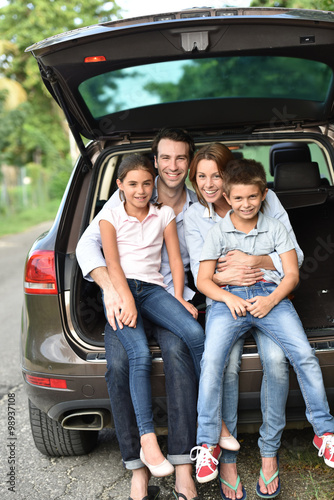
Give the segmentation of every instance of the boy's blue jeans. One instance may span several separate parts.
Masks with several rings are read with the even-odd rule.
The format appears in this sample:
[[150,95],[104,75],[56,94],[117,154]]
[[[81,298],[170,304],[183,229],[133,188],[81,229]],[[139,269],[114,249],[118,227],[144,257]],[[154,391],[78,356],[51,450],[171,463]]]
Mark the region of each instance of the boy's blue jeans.
[[[285,298],[263,318],[255,318],[250,313],[235,320],[225,303],[219,302],[213,302],[206,328],[205,350],[202,358],[198,405],[198,420],[197,443],[202,444],[215,445],[219,440],[222,415],[221,406],[223,391],[223,384],[224,374],[232,347],[237,340],[250,328],[255,327],[273,340],[281,347],[296,373],[306,406],[306,417],[313,427],[315,434],[321,435],[327,432],[334,432],[334,420],[330,413],[319,363],[309,343],[299,318],[290,300]],[[245,299],[251,298],[259,295],[266,296],[274,291],[277,285],[260,282],[252,286],[246,287],[227,286],[226,290]]]
[[188,347],[194,366],[197,379],[200,372],[200,363],[204,346],[204,332],[200,325],[184,307],[183,305],[161,287],[129,278],[128,283],[135,300],[138,313],[136,329],[125,326],[121,329],[117,328],[116,333],[128,355],[129,363],[129,382],[132,401],[137,421],[140,436],[150,432],[154,432],[150,378],[152,361],[142,317],[144,317],[156,324],[171,331],[181,339]]

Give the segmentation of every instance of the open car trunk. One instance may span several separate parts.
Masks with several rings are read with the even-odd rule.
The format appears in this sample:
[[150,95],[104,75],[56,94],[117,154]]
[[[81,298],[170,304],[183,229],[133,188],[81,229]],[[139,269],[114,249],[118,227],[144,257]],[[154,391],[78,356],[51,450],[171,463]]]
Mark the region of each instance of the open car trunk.
[[[304,262],[300,270],[300,283],[292,294],[291,299],[299,315],[310,340],[317,347],[334,346],[334,236],[334,186],[332,186],[332,174],[329,154],[325,144],[321,144],[311,137],[307,140],[293,136],[289,141],[283,140],[277,142],[262,140],[225,141],[237,155],[256,159],[262,162],[266,168],[269,188],[274,190],[286,209],[300,246],[304,253]],[[74,273],[74,281],[71,294],[72,321],[81,340],[95,351],[103,351],[104,340],[103,336],[105,321],[100,291],[97,285],[84,279],[78,266]],[[92,206],[84,212],[89,215],[89,220],[83,221],[83,229],[102,207],[104,203],[115,190],[115,172],[122,156],[122,152],[108,154],[105,151],[94,167],[100,171],[91,179],[94,184],[99,177],[99,182],[93,186],[94,195],[89,197],[92,201]],[[272,150],[283,147],[288,143],[288,157],[297,160],[300,147],[309,149],[309,157],[302,168],[310,164],[319,170],[319,179],[314,179],[307,169],[299,178],[301,161],[288,162],[288,173],[283,172],[283,182],[272,174],[275,169]],[[149,154],[149,150],[137,144],[136,150]],[[253,340],[249,339],[246,345],[253,346]],[[200,305],[202,321],[204,311]]]

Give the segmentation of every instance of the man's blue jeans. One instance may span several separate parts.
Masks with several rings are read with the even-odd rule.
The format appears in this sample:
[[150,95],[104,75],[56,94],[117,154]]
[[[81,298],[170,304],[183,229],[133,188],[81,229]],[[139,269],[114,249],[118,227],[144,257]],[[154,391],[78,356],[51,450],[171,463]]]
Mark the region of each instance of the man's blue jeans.
[[[237,340],[249,329],[255,327],[274,341],[284,352],[294,369],[306,404],[306,415],[316,434],[321,436],[324,432],[334,432],[334,419],[330,414],[323,382],[321,370],[317,359],[309,343],[299,318],[290,300],[285,298],[263,318],[255,318],[249,313],[245,316],[234,319],[225,303],[219,302],[213,302],[206,328],[205,350],[202,360],[202,368],[199,388],[198,411],[198,421],[197,444],[216,444],[219,439],[222,415],[221,407],[224,373],[232,347]],[[254,297],[258,295],[266,296],[274,291],[276,285],[260,282],[252,286],[246,287],[227,286],[227,290],[245,299]]]
[[[184,342],[171,332],[145,321],[145,328],[155,339],[160,347],[164,364],[165,379],[168,413],[168,460],[174,465],[192,463],[189,452],[196,442],[197,420],[197,395],[198,385],[193,363],[188,350]],[[140,439],[129,387],[129,363],[127,354],[116,334],[107,322],[105,330],[105,342],[107,365],[106,379],[117,436],[123,461],[126,468],[132,470],[140,468],[144,466],[139,457],[140,445]]]
[[129,376],[130,390],[140,436],[144,434],[154,432],[150,378],[151,373],[152,361],[143,322],[143,317],[166,329],[170,330],[182,340],[184,341],[188,348],[195,368],[195,374],[199,379],[200,363],[204,346],[204,332],[200,325],[185,308],[182,304],[160,286],[146,283],[138,280],[128,279],[128,283],[135,300],[138,313],[136,329],[125,326],[121,329],[117,328],[116,333],[127,353],[129,361]]

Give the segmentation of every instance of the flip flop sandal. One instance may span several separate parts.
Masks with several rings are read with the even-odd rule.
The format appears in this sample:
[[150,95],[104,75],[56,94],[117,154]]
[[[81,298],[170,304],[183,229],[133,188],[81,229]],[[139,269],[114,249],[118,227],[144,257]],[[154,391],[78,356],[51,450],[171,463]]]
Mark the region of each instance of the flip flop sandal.
[[[187,500],[186,496],[181,493],[179,493],[174,490],[173,489],[173,494],[176,499],[178,500],[180,499]],[[199,497],[195,497],[191,499],[189,500],[199,500]]]
[[280,493],[281,487],[279,475],[279,458],[277,454],[277,465],[278,469],[277,470],[268,481],[265,478],[261,467],[260,471],[260,475],[266,487],[277,477],[279,478],[278,485],[278,486],[275,492],[271,494],[267,493],[267,494],[262,493],[260,489],[259,481],[257,482],[256,491],[257,495],[262,498],[275,498]]
[[[148,495],[143,498],[142,500],[156,500],[158,497],[160,493],[160,488],[157,486],[151,485],[153,486],[148,486]],[[128,500],[132,500],[132,498],[130,496]]]
[[[223,491],[221,484],[222,483],[228,487],[236,492],[240,482],[240,476],[238,475],[237,479],[236,484],[237,485],[233,486],[219,476],[220,484],[220,490],[221,496],[223,499],[224,500],[231,500],[227,497],[226,497]],[[244,487],[242,485],[242,491],[243,495],[241,498],[236,500],[246,500],[247,496],[246,492]]]

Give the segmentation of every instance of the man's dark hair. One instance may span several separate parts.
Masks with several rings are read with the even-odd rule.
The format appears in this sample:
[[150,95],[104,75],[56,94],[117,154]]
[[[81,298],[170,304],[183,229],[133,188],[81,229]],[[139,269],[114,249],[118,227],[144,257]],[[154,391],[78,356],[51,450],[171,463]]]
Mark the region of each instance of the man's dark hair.
[[158,146],[159,142],[163,139],[168,139],[177,142],[183,142],[189,145],[189,161],[191,161],[194,155],[195,149],[195,145],[193,139],[186,130],[181,129],[177,128],[162,128],[157,134],[154,138],[152,144],[152,151],[155,157],[158,153]]

